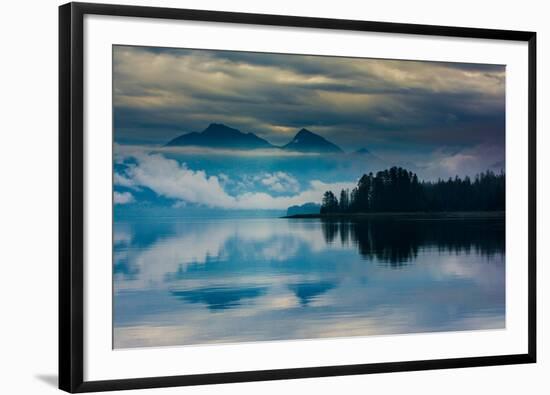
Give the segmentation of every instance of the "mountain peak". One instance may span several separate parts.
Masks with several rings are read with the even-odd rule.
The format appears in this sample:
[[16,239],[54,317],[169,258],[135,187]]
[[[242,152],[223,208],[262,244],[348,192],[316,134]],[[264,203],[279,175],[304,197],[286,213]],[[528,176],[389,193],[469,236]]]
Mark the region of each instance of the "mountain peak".
[[[195,132],[185,134],[177,137],[168,142],[165,146],[192,146],[227,149],[257,149],[276,148],[272,144],[251,132],[245,133],[221,123],[210,123],[206,129],[199,133]],[[312,132],[305,128],[301,128],[289,143],[280,148],[292,151],[314,153],[343,153],[342,149],[319,135]]]
[[300,129],[296,135],[296,136],[305,135],[316,135],[307,129],[305,128],[301,128],[303,129]]
[[363,147],[364,148],[361,148],[354,152],[357,154],[370,154],[370,151],[367,149]]
[[232,128],[220,123],[212,123],[201,133],[205,134],[214,133],[241,133],[239,130]]
[[237,149],[250,149],[273,148],[271,144],[265,140],[257,136],[253,133],[245,133],[220,123],[211,123],[207,128],[200,133],[193,132],[179,136],[168,142],[165,146],[194,146],[214,148]]
[[321,136],[314,133],[302,127],[289,143],[282,147],[284,149],[301,152],[331,153],[336,153],[343,152],[341,148],[330,142]]

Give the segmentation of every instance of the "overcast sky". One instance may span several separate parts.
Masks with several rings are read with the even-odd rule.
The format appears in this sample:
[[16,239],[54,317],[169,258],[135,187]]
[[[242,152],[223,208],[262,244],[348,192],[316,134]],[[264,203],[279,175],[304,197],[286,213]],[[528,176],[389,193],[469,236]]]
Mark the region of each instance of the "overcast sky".
[[211,122],[223,123],[246,132],[253,132],[274,144],[286,144],[302,126],[321,135],[348,151],[365,147],[387,160],[404,164],[414,163],[418,169],[445,161],[459,173],[467,172],[465,168],[475,162],[475,168],[504,167],[505,95],[505,66],[491,65],[272,54],[241,52],[116,46],[114,50],[114,97],[115,141],[127,144],[163,144],[175,136],[188,132],[204,130]]

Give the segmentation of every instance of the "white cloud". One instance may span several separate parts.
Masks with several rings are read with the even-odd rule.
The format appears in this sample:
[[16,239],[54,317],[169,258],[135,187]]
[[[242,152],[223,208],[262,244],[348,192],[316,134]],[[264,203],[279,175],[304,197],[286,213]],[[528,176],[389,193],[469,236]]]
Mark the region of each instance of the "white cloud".
[[126,204],[131,203],[135,201],[134,196],[129,192],[114,192],[114,196],[113,201],[114,199],[114,204]]
[[114,229],[113,238],[113,242],[115,245],[119,244],[128,245],[132,242],[133,238],[133,236],[131,232],[127,229],[126,229],[119,227]]
[[[138,249],[132,253],[131,258],[139,273],[139,277],[123,278],[117,279],[117,290],[161,288],[172,286],[177,279],[172,275],[187,270],[188,265],[204,264],[211,260],[223,261],[227,259],[229,251],[226,246],[231,239],[239,240],[232,251],[251,261],[284,261],[296,255],[301,248],[307,248],[314,252],[326,250],[341,250],[348,248],[337,243],[330,244],[326,242],[321,231],[305,223],[285,221],[272,222],[256,221],[251,222],[227,221],[196,224],[192,227],[174,236],[163,237],[144,249]],[[265,276],[254,276],[249,275],[224,278],[224,284],[261,284],[266,282]],[[123,240],[130,247],[134,237],[125,229],[115,229],[115,240]],[[184,279],[187,285],[192,283],[197,287],[215,285],[216,277],[204,279],[207,283],[201,283],[201,279]],[[285,285],[294,274],[278,276],[269,280],[271,284],[280,283]],[[115,254],[115,262],[128,258],[128,247]],[[318,280],[314,273],[310,279],[300,275],[301,281]]]
[[228,208],[234,205],[234,198],[226,194],[217,176],[209,176],[203,171],[195,171],[187,168],[184,164],[180,165],[176,160],[168,159],[159,154],[137,154],[135,158],[138,163],[127,170],[128,177],[132,180],[134,184],[149,188],[159,195],[170,198],[182,200],[189,203],[198,203],[213,207],[219,207]]
[[500,148],[490,145],[479,145],[474,147],[462,150],[451,154],[446,150],[439,150],[432,153],[433,159],[424,164],[420,164],[424,178],[431,179],[453,177],[457,175],[461,177],[468,175],[471,177],[490,169],[497,172],[504,169],[504,158],[503,153]]
[[272,191],[280,193],[289,192],[295,193],[299,191],[300,187],[299,182],[295,178],[288,174],[284,172],[279,171],[271,174],[266,174],[264,178],[260,181],[263,185],[268,187]]
[[113,181],[115,185],[129,188],[136,189],[136,186],[133,181],[122,174],[121,173],[115,172]]
[[292,196],[279,196],[275,197],[267,193],[259,192],[249,192],[239,195],[235,198],[236,204],[231,208],[247,209],[286,209],[290,206],[295,205],[301,205],[308,202],[321,202],[323,193],[328,190],[339,191],[342,189],[351,189],[356,186],[356,182],[326,183],[318,180],[314,180],[310,182],[308,189]]
[[235,209],[274,209],[285,210],[290,206],[303,204],[309,202],[320,202],[324,192],[328,190],[338,191],[345,188],[350,189],[355,186],[355,182],[331,183],[325,183],[315,179],[309,183],[308,189],[298,193],[299,182],[291,176],[282,171],[259,178],[262,184],[277,192],[294,192],[294,195],[286,196],[274,196],[264,192],[247,192],[234,196],[229,195],[224,189],[222,184],[227,183],[225,176],[223,181],[217,176],[208,176],[204,170],[192,170],[172,159],[168,159],[160,154],[150,154],[135,152],[132,156],[137,163],[129,167],[126,172],[129,184],[139,187],[147,187],[159,195],[189,203],[199,204],[214,208]]
[[223,186],[224,185],[229,184],[233,181],[231,180],[230,180],[229,176],[223,173],[218,174],[218,176],[219,179]]

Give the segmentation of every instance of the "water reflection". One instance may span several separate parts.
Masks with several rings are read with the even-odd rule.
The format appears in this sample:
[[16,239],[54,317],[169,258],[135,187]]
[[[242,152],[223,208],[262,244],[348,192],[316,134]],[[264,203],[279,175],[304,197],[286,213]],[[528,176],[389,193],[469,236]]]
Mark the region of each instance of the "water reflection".
[[407,219],[348,221],[293,220],[196,220],[184,220],[117,222],[114,231],[114,347],[151,346],[378,334],[411,333],[429,331],[499,328],[504,326],[504,223],[503,219],[451,220],[413,220]]
[[305,283],[295,284],[289,285],[289,289],[291,289],[299,299],[302,306],[307,306],[311,302],[318,299],[320,295],[335,287],[336,284],[333,282],[321,281],[323,282],[309,283]]
[[188,291],[172,291],[172,294],[176,297],[191,303],[205,303],[209,310],[215,311],[218,310],[223,310],[239,306],[242,302],[245,299],[258,297],[266,291],[266,287],[251,287],[247,288],[243,287],[237,288],[209,287],[205,288],[201,288]]
[[342,245],[347,245],[349,240],[356,245],[361,256],[367,260],[371,260],[375,258],[380,261],[389,263],[396,268],[417,258],[419,248],[436,247],[439,252],[456,253],[469,253],[473,250],[480,255],[491,255],[504,253],[505,243],[505,234],[504,221],[497,219],[434,219],[428,220],[390,219],[373,219],[357,221],[322,220],[323,235],[327,244],[333,244],[340,233],[340,241]]

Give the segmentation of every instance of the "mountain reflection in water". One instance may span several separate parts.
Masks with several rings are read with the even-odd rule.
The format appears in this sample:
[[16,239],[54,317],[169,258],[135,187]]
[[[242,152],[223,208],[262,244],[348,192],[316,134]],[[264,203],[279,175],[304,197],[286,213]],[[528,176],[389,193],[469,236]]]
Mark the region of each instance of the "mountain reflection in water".
[[114,347],[130,347],[292,339],[459,330],[504,328],[505,310],[505,231],[503,218],[452,219],[379,218],[370,220],[270,219],[141,219],[130,222],[117,222],[114,231]]

